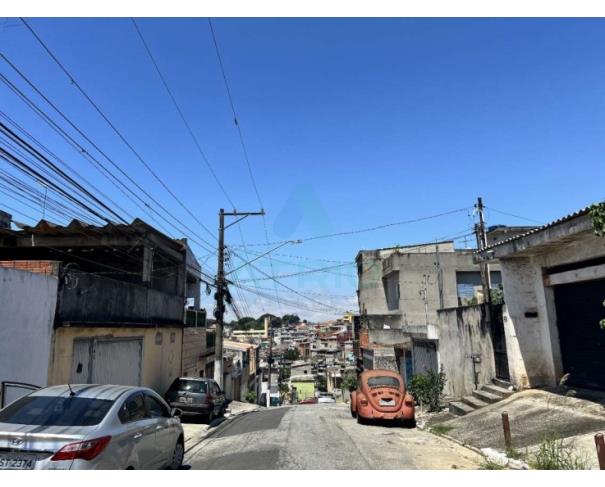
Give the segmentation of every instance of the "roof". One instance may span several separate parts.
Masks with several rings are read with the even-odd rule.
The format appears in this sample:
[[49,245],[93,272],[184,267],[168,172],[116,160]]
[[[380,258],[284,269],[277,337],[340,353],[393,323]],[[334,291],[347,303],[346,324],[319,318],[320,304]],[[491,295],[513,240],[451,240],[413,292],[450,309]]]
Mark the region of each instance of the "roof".
[[88,237],[99,241],[99,246],[105,245],[99,240],[104,237],[141,239],[142,234],[147,236],[154,244],[181,254],[185,254],[189,272],[197,273],[201,272],[201,267],[189,246],[187,239],[176,239],[166,235],[139,218],[135,218],[130,224],[112,223],[100,226],[90,224],[74,219],[66,226],[56,224],[44,219],[39,220],[37,224],[31,226],[19,224],[19,231],[8,228],[0,227],[0,236],[19,237],[39,236],[44,237]]
[[486,250],[492,249],[508,243],[514,241],[521,239],[530,235],[538,233],[549,228],[579,217],[588,214],[592,206],[593,205],[588,206],[553,221],[538,227],[536,227],[528,231],[503,240],[490,245],[481,250],[477,250],[476,253],[480,253]]
[[225,340],[224,342],[223,340],[223,348],[227,349],[234,350],[246,351],[252,348],[256,348],[257,346],[253,344],[238,342]]
[[70,386],[66,385],[59,385],[47,387],[36,391],[31,394],[33,396],[63,396],[67,397],[72,390],[75,394],[75,397],[115,400],[127,391],[142,389],[137,386],[111,385],[85,384],[71,384]]

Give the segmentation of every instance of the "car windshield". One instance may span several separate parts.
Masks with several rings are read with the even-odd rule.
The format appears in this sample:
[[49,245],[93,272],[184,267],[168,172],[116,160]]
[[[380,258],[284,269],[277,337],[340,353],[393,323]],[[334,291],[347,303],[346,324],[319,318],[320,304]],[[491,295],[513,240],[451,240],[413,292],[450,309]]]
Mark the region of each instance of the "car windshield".
[[400,388],[400,382],[398,378],[390,376],[377,376],[368,378],[368,386],[371,388],[379,387],[383,387]]
[[93,426],[101,422],[113,404],[113,400],[76,397],[36,396],[31,395],[19,399],[0,411],[0,423],[48,426]]
[[206,393],[207,389],[207,383],[204,381],[194,380],[180,379],[176,379],[173,383],[170,389],[172,391],[183,391],[197,393]]

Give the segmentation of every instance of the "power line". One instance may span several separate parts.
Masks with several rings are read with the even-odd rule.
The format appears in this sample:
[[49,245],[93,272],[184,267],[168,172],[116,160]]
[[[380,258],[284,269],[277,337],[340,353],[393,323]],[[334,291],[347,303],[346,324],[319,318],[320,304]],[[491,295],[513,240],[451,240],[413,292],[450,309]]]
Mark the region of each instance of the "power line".
[[[220,69],[233,117],[234,123],[236,127],[243,155],[258,203],[262,210],[264,207],[253,172],[238,116],[236,111],[234,102],[219,48],[211,18],[207,18]],[[265,215],[263,213],[262,218],[263,228],[266,242],[269,246],[269,239]],[[273,257],[269,254],[269,259],[271,274],[274,275]],[[279,293],[276,285],[274,285],[275,298],[279,304]]]
[[542,223],[534,219],[529,218],[521,216],[511,213],[496,209],[490,206],[490,207],[485,206],[484,208],[486,208],[497,213],[504,215],[513,217],[519,219],[538,224],[538,225],[542,225]]
[[215,172],[192,129],[171,90],[150,49],[139,27],[134,18],[130,18],[138,35],[159,77],[171,100],[194,143],[198,151],[202,157],[207,167],[211,173],[215,181],[232,207],[235,208],[235,205],[222,184]]
[[111,121],[94,101],[79,84],[67,69],[59,60],[24,18],[20,17],[21,20],[38,42],[51,58],[69,79],[71,84],[75,86],[78,90],[104,120],[114,132],[122,141],[155,179],[190,216],[206,231],[215,238],[214,234],[197,218],[157,174],[136,150],[132,145]]
[[[389,223],[381,225],[354,230],[340,232],[329,234],[319,235],[295,239],[303,242],[307,242],[315,240],[351,235],[369,232],[391,227],[421,222],[466,211],[469,208],[460,208],[458,209],[452,210],[424,217],[421,217],[413,219]],[[258,246],[277,245],[286,241],[274,241],[276,242],[260,243],[249,243],[248,246]]]
[[[278,275],[272,276],[267,278],[251,279],[245,279],[241,282],[261,281],[260,280],[289,278],[301,275],[310,274],[320,272],[324,272],[335,268],[339,268],[350,265],[349,263],[345,264],[339,264],[322,268],[315,269],[288,274]],[[348,277],[353,277],[352,275]]]
[[[304,295],[283,283],[276,278],[266,273],[257,267],[253,264],[248,264],[251,266],[263,275],[274,282],[303,298],[314,303],[327,308],[337,309],[337,308],[314,299]],[[243,260],[237,253],[233,252],[233,255],[235,255],[242,260]]]
[[[68,142],[73,148],[96,168],[103,168],[102,174],[106,177],[123,192],[119,185],[123,186],[128,192],[149,210],[153,212],[161,219],[180,232],[187,233],[188,232],[194,235],[207,245],[213,248],[213,245],[188,227],[154,198],[97,145],[49,99],[1,52],[0,57],[39,95],[77,132],[89,143],[116,169],[142,193],[171,218],[180,224],[180,228],[166,218],[136,192],[126,185],[110,171],[97,159],[55,122],[10,81],[4,75],[0,74],[0,79],[12,90],[40,117],[54,130]],[[191,237],[187,238],[196,243],[206,250],[209,249]],[[134,200],[125,193],[130,200]],[[183,232],[182,228],[187,230]]]

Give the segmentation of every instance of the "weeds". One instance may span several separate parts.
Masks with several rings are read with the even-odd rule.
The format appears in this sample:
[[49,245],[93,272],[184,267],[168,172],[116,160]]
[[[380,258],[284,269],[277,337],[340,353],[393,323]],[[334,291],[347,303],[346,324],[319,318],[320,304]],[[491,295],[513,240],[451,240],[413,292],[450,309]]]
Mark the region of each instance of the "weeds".
[[520,460],[524,460],[527,456],[527,452],[524,453],[519,451],[514,448],[509,448],[511,449],[506,450],[506,456],[511,459]]
[[454,427],[450,425],[441,424],[437,424],[435,425],[430,427],[430,432],[431,432],[437,435],[442,435],[446,434],[453,429],[454,429]]
[[504,466],[491,460],[486,458],[480,465],[479,468],[481,470],[504,470],[505,468]]
[[584,470],[589,469],[588,463],[586,459],[575,454],[573,447],[562,439],[554,437],[549,437],[542,441],[537,451],[532,454],[529,459],[529,465],[532,469],[543,470]]

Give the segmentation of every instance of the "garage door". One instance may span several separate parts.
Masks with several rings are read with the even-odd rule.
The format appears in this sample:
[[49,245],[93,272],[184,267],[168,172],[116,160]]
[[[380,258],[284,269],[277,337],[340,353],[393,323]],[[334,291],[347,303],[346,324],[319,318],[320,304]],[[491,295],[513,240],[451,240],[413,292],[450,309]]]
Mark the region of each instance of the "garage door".
[[72,367],[72,383],[114,384],[121,385],[141,385],[142,338],[110,339],[75,339]]
[[602,304],[605,299],[605,280],[597,280],[578,283],[555,286],[555,297],[557,321],[564,372],[570,373],[569,384],[579,387],[605,389],[605,330],[600,328],[599,321],[605,317],[605,309]]

